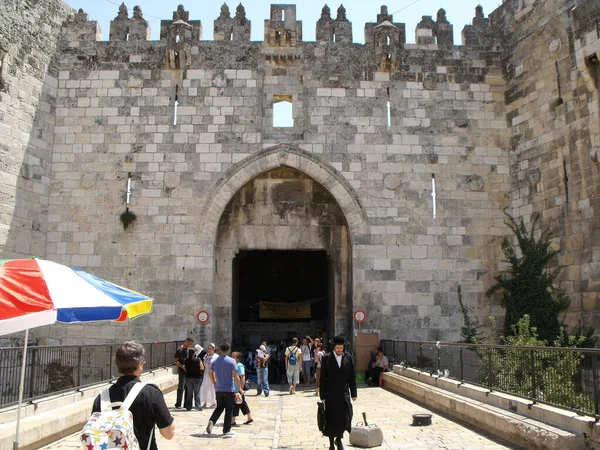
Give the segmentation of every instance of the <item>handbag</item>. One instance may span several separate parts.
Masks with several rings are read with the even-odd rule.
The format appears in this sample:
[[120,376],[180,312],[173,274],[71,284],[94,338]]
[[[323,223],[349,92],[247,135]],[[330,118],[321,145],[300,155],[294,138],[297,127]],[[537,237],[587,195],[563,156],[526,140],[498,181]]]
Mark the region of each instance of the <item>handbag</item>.
[[325,406],[325,403],[323,402],[318,402],[317,405],[318,405],[317,414],[317,423],[319,431],[321,431],[324,435],[325,431],[326,425]]
[[246,391],[250,389],[251,389],[251,383],[249,379],[248,378],[245,382],[244,387],[243,385],[243,390]]

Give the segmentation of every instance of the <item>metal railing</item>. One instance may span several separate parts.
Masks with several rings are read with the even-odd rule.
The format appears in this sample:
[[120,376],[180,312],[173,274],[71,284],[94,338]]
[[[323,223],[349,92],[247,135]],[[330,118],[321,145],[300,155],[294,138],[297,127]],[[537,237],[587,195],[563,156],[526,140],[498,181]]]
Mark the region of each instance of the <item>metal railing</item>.
[[590,349],[547,347],[527,347],[436,342],[402,341],[382,340],[381,344],[385,354],[392,363],[414,368],[437,375],[488,388],[492,391],[502,392],[573,411],[577,413],[591,415],[600,418],[600,392],[598,367],[599,349]]
[[[27,347],[23,401],[29,401],[45,396],[84,387],[119,377],[114,364],[114,355],[120,344],[112,345],[52,346]],[[19,381],[23,351],[23,347],[13,347],[9,348],[0,348],[0,407],[18,403]],[[164,342],[162,343],[143,343],[146,354],[145,370],[151,370],[172,364],[178,342]]]

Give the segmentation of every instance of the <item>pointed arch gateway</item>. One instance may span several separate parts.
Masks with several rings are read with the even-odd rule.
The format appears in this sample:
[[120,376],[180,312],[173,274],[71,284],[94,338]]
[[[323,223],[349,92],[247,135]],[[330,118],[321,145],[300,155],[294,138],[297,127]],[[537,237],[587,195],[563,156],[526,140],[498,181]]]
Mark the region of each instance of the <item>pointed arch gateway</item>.
[[367,220],[353,188],[333,167],[296,147],[288,145],[278,145],[247,158],[235,166],[217,183],[209,198],[204,214],[203,237],[209,241],[215,263],[213,278],[212,307],[214,318],[211,335],[217,339],[231,339],[237,347],[252,347],[266,338],[272,343],[287,339],[292,334],[322,333],[326,336],[351,332],[352,297],[352,243],[368,232]]

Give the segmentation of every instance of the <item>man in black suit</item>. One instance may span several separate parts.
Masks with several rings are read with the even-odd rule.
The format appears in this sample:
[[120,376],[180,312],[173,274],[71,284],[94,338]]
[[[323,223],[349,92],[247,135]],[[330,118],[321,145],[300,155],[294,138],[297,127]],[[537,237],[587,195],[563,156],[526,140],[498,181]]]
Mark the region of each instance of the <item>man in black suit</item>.
[[345,351],[345,347],[348,343],[342,336],[336,336],[329,342],[334,346],[333,351],[323,356],[321,360],[320,391],[320,398],[325,404],[326,424],[324,434],[330,438],[330,450],[343,450],[342,438],[344,431],[350,432],[353,410],[350,399],[356,400],[357,394],[354,363],[351,355]]

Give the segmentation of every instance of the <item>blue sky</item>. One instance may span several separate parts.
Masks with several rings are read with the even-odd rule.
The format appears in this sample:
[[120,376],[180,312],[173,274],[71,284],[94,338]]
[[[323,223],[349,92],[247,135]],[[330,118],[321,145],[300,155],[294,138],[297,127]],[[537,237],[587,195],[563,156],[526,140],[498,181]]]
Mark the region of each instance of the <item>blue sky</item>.
[[[461,41],[460,33],[465,24],[470,24],[475,14],[475,8],[478,4],[482,5],[486,17],[501,4],[502,0],[441,0],[434,2],[423,0],[347,0],[343,2],[347,12],[347,17],[353,24],[353,38],[356,43],[364,43],[364,23],[374,22],[382,4],[386,4],[390,13],[394,13],[394,21],[406,24],[407,43],[414,43],[414,30],[423,15],[429,15],[435,17],[439,8],[445,8],[449,22],[454,25],[455,44],[459,45]],[[178,4],[182,4],[190,13],[190,20],[201,20],[203,27],[203,40],[212,40],[213,22],[219,15],[223,0],[208,1],[204,0],[176,0],[172,1],[160,0],[135,0],[125,2],[132,17],[134,6],[139,5],[142,9],[144,16],[151,24],[153,40],[157,40],[160,27],[160,20],[170,20]],[[303,41],[315,41],[315,25],[327,0],[299,0],[295,2],[288,1],[242,0],[248,17],[252,22],[252,40],[264,40],[264,20],[270,17],[270,4],[297,4],[297,19],[303,21]],[[90,20],[98,21],[102,30],[102,39],[108,39],[110,21],[117,15],[120,0],[66,0],[69,5],[77,9],[81,8],[89,14]],[[334,18],[341,1],[327,1]],[[233,15],[240,0],[231,0],[227,2]]]

